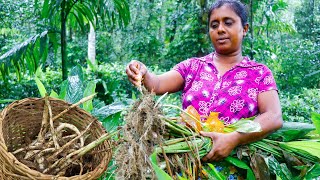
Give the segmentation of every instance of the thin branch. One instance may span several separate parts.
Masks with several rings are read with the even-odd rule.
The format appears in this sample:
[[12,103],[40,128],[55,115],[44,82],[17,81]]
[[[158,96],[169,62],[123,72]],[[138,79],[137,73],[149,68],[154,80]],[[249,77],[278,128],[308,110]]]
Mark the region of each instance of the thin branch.
[[55,130],[54,128],[52,114],[52,109],[50,104],[49,99],[45,99],[45,102],[48,107],[49,113],[49,117],[50,129],[51,133],[55,148],[57,149],[61,147],[60,146],[58,143]]
[[43,119],[41,124],[41,128],[39,132],[37,140],[42,143],[44,140],[45,133],[47,132],[48,124],[48,107],[46,102],[48,101],[48,94],[47,96],[46,94],[45,99],[43,114]]
[[305,77],[307,77],[320,73],[320,70],[318,70],[309,74],[305,75]]
[[82,99],[78,102],[70,106],[66,109],[54,117],[53,117],[52,121],[54,121],[60,117],[71,109],[87,101],[92,99],[96,94],[96,93],[94,94],[89,96]]
[[52,161],[55,157],[68,147],[81,137],[87,132],[88,132],[88,131],[91,126],[93,122],[91,122],[84,131],[80,132],[82,133],[80,134],[76,137],[64,145],[56,152],[48,158],[48,161]]

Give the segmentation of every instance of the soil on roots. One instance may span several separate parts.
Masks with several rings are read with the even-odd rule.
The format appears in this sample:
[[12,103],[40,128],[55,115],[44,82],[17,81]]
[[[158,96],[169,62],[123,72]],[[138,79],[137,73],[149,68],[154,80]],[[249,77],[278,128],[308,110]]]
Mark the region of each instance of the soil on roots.
[[159,117],[159,114],[162,114],[160,109],[158,107],[154,107],[155,103],[154,99],[155,95],[152,93],[145,91],[139,100],[135,102],[125,117],[125,124],[123,128],[123,135],[124,141],[120,145],[117,151],[115,158],[117,166],[117,170],[116,174],[117,178],[122,179],[155,179],[155,176],[149,158],[153,150],[154,145],[159,143],[162,139],[162,135],[164,131],[164,124]]

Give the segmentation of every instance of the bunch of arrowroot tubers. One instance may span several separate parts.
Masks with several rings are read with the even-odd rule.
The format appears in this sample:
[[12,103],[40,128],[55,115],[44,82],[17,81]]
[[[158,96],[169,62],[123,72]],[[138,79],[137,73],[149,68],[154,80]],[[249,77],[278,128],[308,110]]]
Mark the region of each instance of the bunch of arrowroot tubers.
[[88,133],[93,121],[81,132],[74,124],[59,121],[63,114],[67,113],[71,109],[91,99],[95,96],[91,95],[70,106],[59,114],[53,117],[49,99],[46,95],[41,126],[41,128],[36,139],[34,140],[28,145],[12,152],[18,160],[26,165],[30,168],[46,174],[62,176],[67,176],[81,175],[93,170],[94,166],[92,161],[94,153],[100,153],[98,152],[87,153],[113,135],[105,134],[96,140],[94,141],[85,143],[90,134]]

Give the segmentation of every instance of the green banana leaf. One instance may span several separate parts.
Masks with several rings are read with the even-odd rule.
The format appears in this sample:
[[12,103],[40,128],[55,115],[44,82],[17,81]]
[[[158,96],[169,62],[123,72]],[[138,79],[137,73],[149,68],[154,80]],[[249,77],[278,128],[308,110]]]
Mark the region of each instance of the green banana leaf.
[[305,179],[310,180],[308,179],[319,178],[320,176],[320,164],[318,163],[316,164],[315,164],[308,170],[306,175],[305,178]]
[[267,139],[269,139],[279,141],[286,142],[302,138],[307,134],[312,131],[315,130],[315,126],[311,124],[306,123],[294,122],[284,122],[282,128],[268,136]]
[[271,172],[272,172],[277,176],[283,180],[292,180],[293,178],[291,173],[287,167],[285,163],[281,164],[272,156],[270,156],[265,158],[265,162],[266,162]]
[[293,148],[297,150],[301,150],[306,152],[307,153],[311,154],[313,156],[319,157],[317,158],[320,159],[320,142],[312,141],[291,141],[293,142],[280,143],[280,146],[283,146]]
[[225,158],[225,162],[226,161],[236,166],[236,167],[240,167],[239,168],[247,170],[247,179],[250,180],[254,180],[256,179],[252,170],[246,163],[236,158],[229,156]]
[[[95,93],[96,85],[97,84],[93,81],[89,81],[86,86],[85,90],[84,91],[83,97],[86,97],[91,95]],[[83,109],[89,112],[91,112],[93,109],[93,101],[92,99],[88,101],[83,103]]]
[[42,96],[40,97],[45,97],[47,93],[46,89],[43,84],[37,76],[34,77],[34,78],[40,94]]
[[210,170],[205,170],[209,177],[209,179],[224,180],[228,179],[224,176],[224,175],[217,171],[213,164],[209,163],[206,164],[210,167]]
[[161,180],[159,179],[164,180],[172,180],[172,179],[169,174],[168,174],[160,168],[157,164],[157,154],[155,151],[149,158],[151,162],[153,168],[155,172],[158,179]]
[[59,97],[58,93],[53,90],[52,90],[49,96],[51,97],[58,98],[59,98]]

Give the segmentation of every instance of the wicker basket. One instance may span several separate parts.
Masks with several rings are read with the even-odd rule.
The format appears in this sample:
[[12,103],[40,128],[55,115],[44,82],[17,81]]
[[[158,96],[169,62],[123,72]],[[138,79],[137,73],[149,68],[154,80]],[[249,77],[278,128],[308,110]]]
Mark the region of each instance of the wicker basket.
[[[42,118],[44,106],[44,98],[29,98],[17,101],[16,101],[7,106],[0,114],[0,179],[6,179],[10,180],[17,179],[79,179],[98,179],[105,171],[111,158],[112,154],[110,149],[111,145],[109,141],[105,141],[93,150],[108,150],[101,153],[96,153],[92,159],[93,165],[92,171],[86,173],[86,174],[69,177],[60,177],[44,174],[30,168],[18,161],[16,157],[11,152],[19,148],[27,146],[26,139],[36,139],[41,127]],[[99,121],[85,111],[77,107],[70,110],[59,119],[60,122],[66,122],[75,125],[81,132],[93,121],[94,121],[89,130],[91,135],[89,141],[92,141],[98,138],[106,132]],[[58,114],[70,106],[67,102],[53,98],[49,98],[52,110],[53,117]]]

